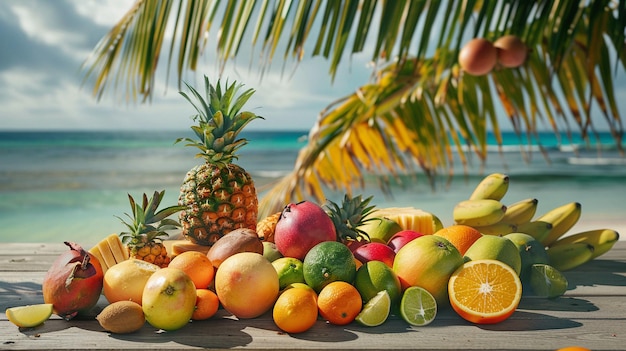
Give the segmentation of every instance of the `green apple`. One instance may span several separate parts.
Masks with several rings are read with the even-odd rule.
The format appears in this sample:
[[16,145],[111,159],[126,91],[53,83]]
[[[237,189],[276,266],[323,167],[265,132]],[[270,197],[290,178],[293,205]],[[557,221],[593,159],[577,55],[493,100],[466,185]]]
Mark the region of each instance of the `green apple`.
[[498,260],[510,266],[519,275],[521,271],[521,257],[517,247],[512,241],[505,237],[494,235],[484,235],[473,243],[465,253],[465,258],[469,260],[488,259],[493,259]]
[[147,281],[143,291],[142,300],[142,308],[146,319],[153,327],[169,331],[180,329],[188,323],[194,311],[197,297],[195,285],[190,277],[186,273],[181,270],[176,268],[166,267],[154,272]]
[[386,244],[387,242],[393,235],[402,230],[401,226],[393,220],[385,217],[378,217],[380,218],[375,218],[367,222],[359,228],[368,234],[371,242],[378,242]]

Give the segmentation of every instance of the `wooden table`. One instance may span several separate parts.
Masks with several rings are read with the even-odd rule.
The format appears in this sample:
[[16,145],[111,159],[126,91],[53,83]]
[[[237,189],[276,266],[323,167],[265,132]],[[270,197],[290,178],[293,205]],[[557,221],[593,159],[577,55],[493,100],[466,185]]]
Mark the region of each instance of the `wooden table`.
[[[467,323],[449,309],[441,310],[433,323],[424,327],[411,327],[395,315],[380,327],[368,328],[353,323],[343,327],[329,325],[321,320],[310,330],[302,334],[290,335],[279,331],[269,314],[250,320],[236,320],[222,310],[212,319],[194,322],[174,332],[160,332],[147,324],[138,332],[125,335],[115,335],[104,331],[93,318],[66,321],[54,316],[40,327],[21,329],[8,322],[5,314],[0,315],[0,350],[26,350],[79,349],[102,350],[119,349],[134,350],[169,349],[222,349],[235,348],[258,349],[379,349],[494,350],[551,350],[570,345],[580,345],[596,350],[626,350],[626,242],[620,242],[604,256],[566,273],[570,286],[565,296],[554,300],[525,296],[515,314],[501,324],[480,326]],[[0,305],[2,313],[8,307],[31,304],[42,303],[41,285],[44,275],[54,258],[67,247],[62,244],[30,244],[10,243],[0,245]],[[94,315],[107,304],[103,297],[94,310]]]

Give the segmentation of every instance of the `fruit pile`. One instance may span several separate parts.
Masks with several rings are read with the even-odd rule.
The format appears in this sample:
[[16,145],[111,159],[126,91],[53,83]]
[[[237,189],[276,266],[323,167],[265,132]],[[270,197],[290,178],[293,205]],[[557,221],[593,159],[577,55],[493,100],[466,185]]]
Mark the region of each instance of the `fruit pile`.
[[[438,309],[451,308],[468,322],[481,324],[502,322],[514,313],[523,294],[530,293],[551,298],[561,296],[567,289],[567,281],[561,271],[573,268],[607,252],[619,238],[617,232],[608,229],[564,236],[580,216],[581,206],[577,203],[565,205],[536,218],[537,199],[531,199],[505,206],[501,201],[508,189],[509,178],[502,174],[490,174],[482,180],[468,199],[457,204],[452,211],[455,223],[445,226],[434,214],[411,207],[378,208],[370,203],[372,198],[345,196],[340,203],[319,204],[309,201],[285,204],[284,209],[257,222],[258,202],[252,179],[246,171],[231,162],[237,158],[234,152],[246,142],[236,136],[248,122],[259,116],[239,110],[251,94],[250,89],[237,98],[238,84],[212,86],[206,79],[206,99],[191,87],[192,97],[198,99],[195,132],[199,140],[181,139],[198,148],[205,163],[189,171],[184,179],[177,205],[158,210],[164,192],[157,192],[138,203],[129,195],[132,213],[125,225],[129,231],[110,235],[87,251],[76,243],[66,243],[70,249],[58,257],[45,276],[42,286],[44,304],[9,308],[5,315],[19,327],[31,327],[43,323],[53,312],[67,320],[93,309],[102,293],[109,303],[96,317],[102,328],[113,333],[132,333],[148,323],[153,327],[167,331],[183,328],[189,321],[211,318],[221,308],[239,319],[255,318],[270,312],[278,329],[290,333],[303,333],[321,319],[337,326],[354,322],[371,327],[382,325],[393,314],[414,326],[426,326],[436,318]],[[182,234],[180,240],[162,240],[179,227]],[[179,221],[168,218],[177,213]]]

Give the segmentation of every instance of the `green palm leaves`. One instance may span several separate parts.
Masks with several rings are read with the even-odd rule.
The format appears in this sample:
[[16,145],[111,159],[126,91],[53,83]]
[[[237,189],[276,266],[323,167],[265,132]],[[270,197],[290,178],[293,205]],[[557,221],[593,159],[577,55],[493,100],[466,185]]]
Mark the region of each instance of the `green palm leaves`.
[[[618,146],[622,146],[623,124],[617,105],[613,78],[625,68],[626,1],[597,0],[587,1],[537,0],[467,1],[407,0],[387,1],[365,0],[326,1],[318,0],[288,1],[139,0],[98,45],[86,63],[86,79],[94,79],[94,95],[100,98],[108,85],[122,89],[127,99],[150,98],[154,89],[154,78],[160,58],[167,56],[167,69],[174,68],[180,87],[183,71],[197,69],[199,56],[208,48],[215,49],[220,66],[239,55],[242,44],[260,48],[258,64],[261,70],[268,69],[277,57],[298,62],[308,54],[328,58],[330,76],[334,78],[339,66],[351,53],[369,52],[376,66],[374,79],[351,95],[329,105],[310,133],[308,145],[302,149],[293,171],[268,193],[260,208],[270,213],[283,205],[286,199],[297,200],[311,196],[323,201],[325,189],[342,189],[348,192],[361,185],[365,173],[383,174],[388,179],[418,167],[429,175],[453,171],[453,155],[459,155],[462,166],[466,166],[466,149],[485,160],[487,130],[492,130],[499,142],[503,115],[521,138],[532,138],[540,126],[555,131],[578,129],[585,136],[592,135],[597,127],[591,116],[601,115],[604,128],[611,130]],[[531,50],[527,62],[519,69],[497,68],[487,76],[475,77],[460,71],[457,61],[459,48],[472,37],[484,37],[492,41],[506,34],[518,35]]]

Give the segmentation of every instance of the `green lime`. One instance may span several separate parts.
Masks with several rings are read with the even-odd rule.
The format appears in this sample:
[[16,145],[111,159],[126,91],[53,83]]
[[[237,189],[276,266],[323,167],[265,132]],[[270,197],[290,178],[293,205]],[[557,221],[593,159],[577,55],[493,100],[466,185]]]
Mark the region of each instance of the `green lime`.
[[303,272],[303,262],[296,258],[290,257],[282,257],[273,261],[272,264],[276,270],[278,274],[279,280],[279,287],[281,290],[293,283],[305,283]]
[[347,246],[342,243],[334,241],[328,241],[317,244],[308,251],[303,261],[303,271],[306,284],[310,286],[318,293],[328,284],[334,281],[344,281],[349,283],[353,283],[356,273],[356,265],[353,254]]
[[367,302],[355,319],[359,324],[372,327],[382,325],[387,319],[390,313],[391,307],[391,299],[386,290],[382,290],[369,300]]
[[414,326],[424,326],[429,324],[435,319],[437,312],[437,304],[435,298],[425,289],[417,286],[413,286],[406,289],[403,294],[400,305],[400,315],[406,322]]
[[368,301],[381,291],[387,291],[393,304],[399,303],[402,293],[400,280],[392,269],[384,263],[380,261],[373,260],[367,262],[360,267],[357,271],[354,284],[361,295],[363,301]]
[[535,295],[550,298],[555,298],[564,294],[567,290],[568,282],[565,276],[557,269],[547,264],[535,264],[531,266],[529,279],[530,285]]

